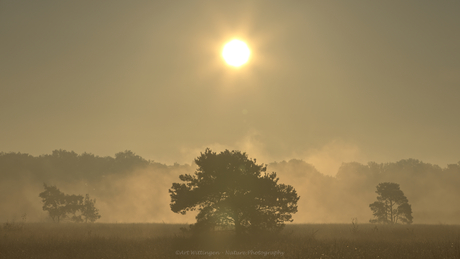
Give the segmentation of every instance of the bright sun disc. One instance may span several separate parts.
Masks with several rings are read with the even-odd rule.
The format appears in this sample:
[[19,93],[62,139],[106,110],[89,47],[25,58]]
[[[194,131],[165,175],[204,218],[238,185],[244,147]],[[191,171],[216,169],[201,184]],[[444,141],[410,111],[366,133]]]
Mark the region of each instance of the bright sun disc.
[[226,44],[225,45],[222,52],[222,55],[227,64],[232,65],[230,66],[238,67],[244,64],[249,60],[250,52],[250,51],[247,45],[242,41],[234,39]]

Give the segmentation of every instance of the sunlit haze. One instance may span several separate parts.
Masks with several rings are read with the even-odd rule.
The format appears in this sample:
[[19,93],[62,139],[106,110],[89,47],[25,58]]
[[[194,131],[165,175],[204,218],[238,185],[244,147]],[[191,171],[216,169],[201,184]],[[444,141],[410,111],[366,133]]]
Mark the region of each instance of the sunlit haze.
[[[31,176],[20,179],[20,183],[0,178],[3,192],[16,190],[23,196],[22,203],[11,200],[1,201],[11,210],[0,217],[6,221],[19,210],[43,213],[38,195],[46,178],[67,193],[89,193],[97,198],[102,217],[100,222],[192,222],[195,217],[173,214],[169,209],[169,189],[180,173],[194,173],[194,161],[207,147],[216,152],[226,150],[241,150],[278,173],[281,182],[289,184],[300,190],[299,211],[294,218],[298,222],[347,222],[355,216],[367,222],[371,212],[368,206],[375,198],[375,187],[382,172],[390,171],[399,180],[399,172],[419,178],[411,182],[405,178],[400,182],[413,207],[415,222],[437,222],[429,208],[444,206],[449,213],[444,222],[458,223],[460,208],[420,198],[417,189],[430,182],[440,183],[431,189],[434,197],[444,197],[442,191],[456,193],[453,187],[446,188],[454,164],[460,162],[460,1],[242,1],[238,0],[168,1],[109,1],[1,0],[0,5],[0,153],[20,152],[36,158],[60,150],[74,153],[68,156],[82,161],[91,155],[112,161],[118,152],[130,151],[152,164],[121,174],[108,174],[91,182],[90,166],[79,168],[75,173],[87,176],[79,178],[46,160],[37,174],[31,169],[17,170]],[[339,191],[360,209],[349,211],[335,198],[340,197]],[[421,172],[445,172],[442,179]],[[13,168],[16,164],[5,159],[4,168]],[[356,179],[360,173],[373,176],[361,181]],[[331,207],[323,207],[319,199],[330,202]],[[161,209],[140,205],[153,202]],[[354,198],[363,196],[363,208]],[[152,170],[162,175],[152,178]],[[365,190],[366,195],[357,194],[357,190]],[[348,187],[347,182],[361,187]],[[111,201],[108,197],[116,197],[118,202]]]
[[[1,117],[0,141],[3,152],[22,152],[38,155],[61,149],[107,156],[123,150],[132,150],[143,157],[168,164],[189,163],[206,147],[240,149],[266,163],[294,158],[310,161],[324,174],[335,175],[341,162],[385,162],[408,158],[414,158],[443,166],[460,161],[460,121],[456,119],[460,104],[456,98],[460,94],[459,3],[419,1],[415,4],[392,1],[365,3],[354,1],[334,4],[322,1],[278,2],[257,1],[141,2],[114,1],[107,5],[95,2],[15,1],[0,1],[0,47],[4,51],[0,59]],[[226,41],[235,37],[247,41],[252,52],[258,52],[238,73],[231,73],[222,62],[221,50]]]

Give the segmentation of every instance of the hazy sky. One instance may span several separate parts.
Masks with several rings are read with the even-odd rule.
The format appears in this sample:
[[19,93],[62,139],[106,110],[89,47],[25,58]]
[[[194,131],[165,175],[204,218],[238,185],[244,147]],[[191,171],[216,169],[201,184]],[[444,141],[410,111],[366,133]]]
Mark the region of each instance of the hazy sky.
[[[190,163],[207,146],[219,151],[225,148],[242,150],[264,163],[293,158],[303,159],[312,163],[323,173],[335,174],[341,162],[388,162],[406,158],[414,158],[443,166],[460,161],[460,1],[159,1],[24,1],[0,0],[0,151],[29,153],[33,155],[46,154],[57,148],[112,157],[116,152],[131,150],[142,157],[164,163]],[[234,38],[245,40],[253,52],[249,63],[238,69],[226,65],[220,54],[223,44]]]

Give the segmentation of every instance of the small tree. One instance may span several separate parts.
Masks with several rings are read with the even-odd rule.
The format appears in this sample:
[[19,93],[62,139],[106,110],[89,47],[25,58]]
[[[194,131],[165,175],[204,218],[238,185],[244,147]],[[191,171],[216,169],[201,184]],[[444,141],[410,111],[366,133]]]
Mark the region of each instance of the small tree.
[[84,197],[81,195],[67,195],[63,193],[55,186],[49,186],[44,183],[45,191],[39,194],[39,197],[41,197],[44,204],[43,206],[43,210],[48,212],[53,221],[59,223],[63,219],[68,217],[68,213],[73,216],[69,220],[76,222],[89,222],[87,221],[93,222],[101,217],[98,212],[98,209],[95,208],[96,199],[90,199],[88,194]]
[[39,194],[39,197],[41,197],[43,202],[43,210],[48,212],[49,216],[51,217],[53,221],[59,223],[62,219],[66,217],[68,210],[66,206],[66,195],[59,190],[56,186],[49,186],[44,184],[45,191]]
[[83,205],[83,196],[81,195],[65,195],[66,197],[66,210],[68,214],[72,214],[72,217],[69,219],[71,220],[78,223],[83,221],[80,214],[79,216],[78,213],[81,209]]
[[171,210],[176,213],[185,214],[189,211],[198,210],[197,222],[191,226],[192,230],[199,231],[234,228],[236,234],[266,230],[280,230],[286,221],[291,222],[292,218],[291,214],[297,212],[297,202],[299,198],[294,188],[290,185],[278,184],[278,179],[275,172],[270,174],[266,173],[266,166],[256,164],[256,160],[248,159],[247,155],[238,151],[225,151],[218,154],[208,149],[194,161],[199,166],[194,175],[180,175],[179,179],[185,183],[174,183],[169,191],[171,196]]
[[98,212],[98,209],[95,208],[96,199],[90,199],[88,194],[86,194],[84,201],[80,209],[81,211],[81,215],[82,221],[88,222],[88,219],[90,222],[94,222],[101,217]]
[[377,189],[376,193],[378,194],[377,201],[369,205],[372,211],[375,218],[370,220],[371,223],[386,223],[393,224],[398,223],[399,219],[402,223],[411,224],[413,219],[412,214],[411,206],[401,190],[399,184],[388,182],[377,184]]

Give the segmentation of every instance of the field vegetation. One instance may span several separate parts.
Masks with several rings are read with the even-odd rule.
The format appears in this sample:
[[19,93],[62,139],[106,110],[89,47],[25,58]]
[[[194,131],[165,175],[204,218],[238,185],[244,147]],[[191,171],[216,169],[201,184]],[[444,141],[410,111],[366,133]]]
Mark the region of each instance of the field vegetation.
[[279,235],[274,235],[235,237],[233,232],[222,231],[202,236],[192,236],[179,230],[187,225],[173,224],[114,224],[94,223],[90,224],[52,223],[4,223],[0,231],[0,258],[119,258],[317,258],[456,258],[460,258],[460,225],[391,225],[359,224],[354,220],[352,224],[288,224]]

